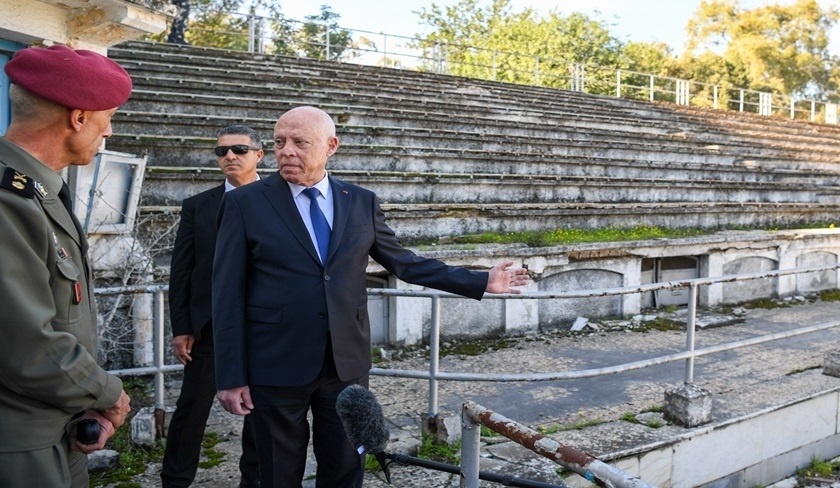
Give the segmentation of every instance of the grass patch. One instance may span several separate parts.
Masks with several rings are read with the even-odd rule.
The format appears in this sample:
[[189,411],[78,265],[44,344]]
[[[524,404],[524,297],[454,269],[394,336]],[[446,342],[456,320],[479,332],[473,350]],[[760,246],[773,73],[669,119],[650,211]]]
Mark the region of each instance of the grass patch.
[[683,238],[713,233],[713,230],[688,229],[668,229],[643,225],[638,225],[633,227],[610,227],[595,229],[558,229],[543,232],[531,231],[503,233],[487,233],[472,235],[451,237],[446,240],[459,244],[499,244],[524,243],[533,247],[540,247],[591,242],[610,242],[667,238]]
[[220,465],[223,461],[226,454],[215,449],[215,446],[221,442],[216,432],[206,432],[202,444],[202,453],[206,459],[199,462],[198,466],[204,469],[208,469]]
[[840,301],[840,290],[826,290],[821,292],[820,292],[819,296],[820,300],[825,301]]
[[424,436],[418,454],[418,458],[441,462],[453,465],[460,465],[461,439],[452,444],[436,444],[434,436]]
[[604,228],[584,229],[567,228],[540,232],[534,231],[499,233],[487,233],[457,236],[451,236],[430,240],[405,240],[408,245],[418,246],[423,250],[435,249],[438,244],[517,244],[522,243],[534,247],[541,247],[596,242],[613,242],[658,239],[675,239],[708,235],[727,230],[752,231],[766,231],[771,232],[789,229],[809,229],[834,228],[834,224],[827,222],[801,222],[789,225],[771,227],[743,226],[731,226],[714,229],[676,228],[662,228],[653,226],[641,225],[630,227],[613,226]]
[[606,421],[601,419],[593,419],[589,420],[582,420],[569,424],[563,424],[545,427],[541,427],[537,430],[544,435],[548,435],[560,432],[575,430],[580,430],[589,427],[606,423]]
[[636,416],[636,414],[629,412],[623,414],[620,418],[620,420],[631,423],[636,423],[636,424],[640,423],[640,422]]
[[485,437],[497,437],[502,435],[492,430],[486,426],[481,424],[480,429],[480,436]]
[[644,331],[648,331],[652,330],[661,331],[684,331],[686,327],[685,323],[666,318],[658,315],[655,319],[641,322],[639,326],[635,330]]
[[442,344],[440,348],[440,357],[457,355],[476,356],[487,352],[491,352],[516,346],[517,342],[515,340],[503,339],[477,339],[468,341],[455,341]]
[[371,359],[373,364],[378,364],[384,362],[384,351],[382,347],[377,346],[371,349]]
[[90,471],[90,487],[101,487],[116,483],[115,488],[131,488],[141,486],[130,482],[132,477],[144,473],[148,464],[160,462],[163,456],[165,444],[159,441],[153,446],[148,448],[132,444],[130,438],[130,419],[127,419],[124,425],[120,427],[107,443],[105,448],[115,450],[120,453],[117,465],[109,469]]
[[743,307],[749,309],[767,309],[788,308],[792,306],[792,304],[771,299],[762,299],[758,300],[744,304]]
[[796,474],[802,477],[827,477],[835,473],[840,472],[840,463],[821,460],[815,456],[812,456],[810,465],[804,468],[797,469]]

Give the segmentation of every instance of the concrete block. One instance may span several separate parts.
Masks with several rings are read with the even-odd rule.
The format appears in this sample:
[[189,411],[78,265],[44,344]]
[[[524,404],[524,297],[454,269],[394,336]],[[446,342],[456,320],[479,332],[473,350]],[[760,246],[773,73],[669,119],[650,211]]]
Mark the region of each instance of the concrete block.
[[423,416],[423,435],[431,435],[435,437],[435,443],[440,444],[452,444],[461,438],[461,420],[460,416],[444,416],[440,414],[430,418],[425,413]]
[[146,447],[154,445],[156,438],[154,412],[154,407],[144,407],[139,410],[131,420],[130,425],[132,443]]
[[577,318],[571,327],[571,331],[580,331],[582,330],[588,325],[589,319],[584,317],[577,317]]
[[824,354],[823,367],[823,374],[836,377],[840,377],[840,351],[831,351]]
[[116,465],[119,460],[119,454],[117,451],[109,449],[103,449],[87,455],[88,461],[88,469],[89,471],[109,468]]
[[686,383],[677,387],[669,389],[665,391],[665,411],[669,418],[684,427],[695,427],[710,422],[712,419],[711,415],[712,405],[712,393],[692,383]]
[[[153,446],[157,438],[155,426],[155,411],[153,407],[144,407],[139,410],[131,420],[130,424],[131,438],[133,443],[139,445],[148,447]],[[164,434],[168,429],[168,422],[174,412],[175,407],[165,407],[165,413]]]

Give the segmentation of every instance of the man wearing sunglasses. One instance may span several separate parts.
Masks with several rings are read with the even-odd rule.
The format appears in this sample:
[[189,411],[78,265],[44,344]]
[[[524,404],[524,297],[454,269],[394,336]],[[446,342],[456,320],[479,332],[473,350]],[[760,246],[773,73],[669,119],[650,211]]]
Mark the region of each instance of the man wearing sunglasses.
[[[225,183],[184,200],[171,263],[169,300],[174,355],[184,366],[183,386],[169,428],[161,475],[163,488],[186,487],[193,482],[197,469],[205,427],[216,392],[214,350],[211,314],[211,280],[217,228],[216,217],[225,192],[258,180],[256,169],[264,154],[259,134],[248,126],[232,125],[219,131],[217,145],[214,149],[218,164],[226,178]],[[258,465],[250,419],[246,417],[242,434],[242,456],[240,460],[241,488],[259,486]]]

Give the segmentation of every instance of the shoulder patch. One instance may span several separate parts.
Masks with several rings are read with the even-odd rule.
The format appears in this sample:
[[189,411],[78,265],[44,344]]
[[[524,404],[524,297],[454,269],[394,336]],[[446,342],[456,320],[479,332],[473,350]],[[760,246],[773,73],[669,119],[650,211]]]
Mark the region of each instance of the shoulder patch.
[[12,191],[22,196],[30,199],[34,198],[35,182],[31,178],[24,174],[17,171],[10,167],[7,167],[0,182],[0,188],[4,188]]

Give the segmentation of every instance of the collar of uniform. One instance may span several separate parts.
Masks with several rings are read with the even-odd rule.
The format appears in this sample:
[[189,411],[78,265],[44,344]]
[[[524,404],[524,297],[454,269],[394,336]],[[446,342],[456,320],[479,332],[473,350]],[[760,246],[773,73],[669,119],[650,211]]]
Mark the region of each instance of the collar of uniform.
[[6,165],[13,168],[17,171],[24,174],[36,182],[41,183],[47,193],[46,197],[57,197],[63,183],[61,176],[34,157],[19,146],[0,136],[0,161]]

